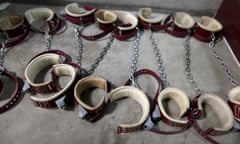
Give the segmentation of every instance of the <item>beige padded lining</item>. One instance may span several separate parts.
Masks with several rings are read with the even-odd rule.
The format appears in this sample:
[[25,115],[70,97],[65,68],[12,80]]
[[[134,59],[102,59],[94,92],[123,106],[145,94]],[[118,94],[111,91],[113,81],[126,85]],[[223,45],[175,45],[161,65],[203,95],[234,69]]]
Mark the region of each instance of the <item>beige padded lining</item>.
[[80,6],[76,3],[71,3],[65,6],[65,12],[69,15],[75,17],[80,17],[89,15],[95,12],[96,10],[97,9],[93,9],[89,11],[87,11],[79,7]]
[[202,29],[212,32],[217,32],[222,30],[223,28],[222,24],[214,18],[206,16],[203,16],[199,19],[198,24]]
[[[230,101],[235,104],[240,105],[240,86],[238,86],[233,88],[229,91],[228,96],[228,97],[229,101]],[[234,118],[240,122],[240,119],[236,117]]]
[[167,114],[163,105],[163,101],[166,99],[171,99],[175,101],[178,105],[180,109],[179,117],[181,117],[187,112],[190,107],[190,104],[188,96],[182,91],[180,89],[176,88],[172,88],[168,87],[170,88],[165,88],[165,89],[161,91],[158,97],[158,103],[161,113],[168,119],[177,123],[181,123],[184,124],[188,123],[188,120],[183,120],[175,119]]
[[176,12],[175,15],[174,19],[174,23],[179,27],[184,29],[188,29],[192,27],[193,27],[194,23],[194,21],[192,17],[188,14],[184,12]]
[[240,86],[238,86],[233,88],[229,91],[228,95],[228,99],[233,103],[240,105]]
[[16,28],[23,24],[24,20],[23,17],[16,15],[12,15],[8,16],[4,16],[0,17],[0,26],[1,30],[7,31],[5,30],[11,30]]
[[132,14],[128,12],[124,11],[114,11],[116,14],[118,18],[122,23],[127,24],[131,24],[131,26],[127,27],[118,26],[119,29],[122,30],[130,30],[136,28],[136,27],[138,23],[138,21],[136,17]]
[[31,86],[38,87],[46,84],[50,82],[50,80],[47,81],[42,83],[35,83],[34,81],[39,72],[44,69],[52,66],[53,65],[57,64],[62,63],[62,60],[60,56],[56,54],[43,54],[33,59],[26,67],[24,73],[26,80]]
[[76,76],[76,71],[74,67],[70,65],[66,64],[57,64],[52,66],[53,70],[56,74],[56,75],[61,76],[70,76],[71,78],[68,82],[66,86],[58,92],[53,94],[53,95],[46,97],[41,97],[31,96],[31,100],[32,99],[35,101],[41,101],[41,102],[53,100],[53,99],[57,98],[65,93],[72,85],[75,80]]
[[162,18],[163,17],[152,17],[152,9],[150,8],[144,7],[146,8],[140,8],[138,12],[138,16],[141,20],[146,22],[149,23],[157,23],[161,22]]
[[117,19],[117,15],[114,13],[110,11],[106,10],[100,10],[95,13],[95,18],[96,18],[98,22],[106,24],[115,22]]
[[207,94],[201,95],[198,100],[198,107],[202,112],[203,110],[203,106],[204,104],[209,105],[212,109],[217,114],[222,125],[222,127],[214,127],[215,130],[220,131],[227,131],[231,129],[233,125],[234,119],[233,114],[229,106],[218,96],[214,94],[208,93]]
[[128,128],[140,126],[145,122],[148,117],[150,110],[150,106],[149,101],[146,95],[140,90],[134,87],[130,86],[121,86],[111,91],[110,96],[111,101],[115,101],[122,98],[126,97],[131,98],[138,102],[141,105],[142,109],[142,116],[139,121],[133,124],[120,124],[119,126],[124,128]]
[[88,76],[90,77],[86,77],[78,81],[74,88],[74,96],[76,101],[83,107],[88,110],[92,111],[100,107],[105,101],[105,97],[103,96],[100,101],[99,104],[93,107],[86,104],[81,100],[82,94],[84,91],[90,88],[99,88],[105,90],[106,93],[107,91],[107,81],[105,79],[98,77],[92,76]]
[[30,24],[31,24],[36,21],[43,20],[49,21],[49,20],[53,19],[54,15],[54,13],[51,9],[47,8],[40,7],[42,8],[34,8],[30,9],[25,12],[25,16],[26,18],[29,23]]

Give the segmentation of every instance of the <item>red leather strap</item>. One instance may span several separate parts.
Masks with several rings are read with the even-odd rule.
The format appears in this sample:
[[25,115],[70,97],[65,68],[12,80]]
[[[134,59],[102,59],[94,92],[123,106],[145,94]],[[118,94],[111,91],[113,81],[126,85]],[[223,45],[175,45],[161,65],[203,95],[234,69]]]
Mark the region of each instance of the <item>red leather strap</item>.
[[[141,75],[149,75],[153,77],[157,81],[158,85],[158,87],[155,94],[153,102],[151,106],[150,112],[152,115],[152,111],[153,112],[155,107],[157,103],[157,96],[158,96],[161,89],[161,80],[159,76],[153,71],[149,69],[141,69],[139,70],[134,73],[134,77],[136,78],[140,76]],[[131,80],[129,78],[125,83],[125,85],[129,85],[131,84]]]
[[[28,35],[30,31],[30,27],[26,19],[24,19],[24,21],[23,25],[20,26],[13,30],[7,31],[0,31],[0,33],[3,33],[1,34],[6,33],[11,37],[9,38],[13,38],[15,39],[11,41],[10,39],[5,45],[7,47],[12,47],[20,43],[24,40],[25,40]],[[0,48],[2,48],[2,45],[0,45]]]
[[123,133],[130,133],[135,132],[142,129],[142,126],[132,127],[131,128],[118,126],[117,128],[117,132],[118,134]]
[[220,144],[218,142],[213,139],[209,136],[208,135],[208,129],[207,131],[203,131],[198,125],[197,122],[194,117],[195,117],[192,111],[191,110],[188,116],[189,122],[190,120],[192,124],[196,131],[205,139],[209,142],[213,144]]
[[[15,90],[13,92],[12,96],[11,96],[9,101],[8,101],[3,105],[0,107],[0,113],[6,112],[8,110],[15,106],[19,101],[21,97],[21,88],[19,84],[18,78],[11,73],[12,72],[4,71],[1,75],[5,76],[11,79],[15,84]],[[4,85],[1,81],[2,85],[1,87],[3,88],[3,87],[7,85]]]

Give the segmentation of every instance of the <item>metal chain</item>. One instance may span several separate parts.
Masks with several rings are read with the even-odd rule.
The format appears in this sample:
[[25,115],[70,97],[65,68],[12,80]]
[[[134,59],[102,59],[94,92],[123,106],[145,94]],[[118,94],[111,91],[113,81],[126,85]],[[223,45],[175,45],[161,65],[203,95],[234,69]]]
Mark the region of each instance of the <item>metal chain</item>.
[[216,38],[213,32],[211,36],[212,41],[209,43],[209,47],[210,47],[213,53],[213,54],[217,60],[224,70],[229,80],[234,87],[239,86],[238,82],[234,79],[232,74],[230,70],[226,65],[223,60],[218,53],[215,47],[216,42]]
[[45,32],[45,47],[46,51],[49,51],[51,48],[52,35],[49,34],[49,30],[48,30],[46,31]]
[[103,49],[103,50],[99,55],[99,57],[97,57],[92,65],[91,64],[89,71],[88,69],[88,74],[91,75],[97,67],[101,61],[102,61],[104,57],[107,53],[107,51],[111,48],[111,44],[112,45],[114,40],[114,36],[113,31],[110,35],[109,42],[108,40],[107,44]]
[[[88,70],[86,75],[91,75],[97,67],[101,61],[102,61],[104,57],[107,53],[107,52],[111,47],[112,44],[114,40],[114,36],[113,31],[110,36],[109,41],[108,41],[106,46],[104,47],[102,51],[99,55],[95,60],[93,64],[91,65],[89,70]],[[82,41],[80,37],[80,32],[78,28],[76,28],[75,31],[76,36],[78,41],[78,45],[77,60],[77,64],[81,65],[82,56],[83,52],[83,45]]]
[[162,60],[160,51],[156,42],[153,36],[153,34],[151,30],[148,31],[150,35],[149,38],[151,41],[151,45],[154,51],[155,55],[158,65],[159,71],[159,75],[163,83],[163,88],[165,88],[170,86],[170,84],[167,79],[167,74],[166,76],[165,69],[163,64],[163,60]]
[[130,75],[129,79],[131,80],[131,84],[136,87],[138,87],[137,83],[134,77],[134,73],[136,72],[137,68],[138,59],[139,55],[139,45],[140,39],[142,34],[138,28],[136,28],[137,30],[137,35],[135,41],[134,39],[133,51],[133,55],[131,67]]
[[76,60],[77,58],[77,63],[80,67],[81,65],[81,63],[83,51],[83,46],[82,39],[80,37],[80,33],[79,28],[75,28],[74,31],[75,31],[75,35],[77,39],[78,44],[77,51]]
[[6,47],[4,42],[2,42],[2,48],[0,50],[0,74],[5,71],[5,69],[3,65],[4,63],[4,59],[6,55],[8,49]]
[[192,72],[191,71],[191,53],[190,38],[191,38],[190,34],[188,34],[185,39],[184,45],[185,49],[185,70],[187,79],[190,83],[194,91],[198,93],[197,94],[201,95],[202,93],[203,95],[203,92],[198,86],[196,82],[194,81]]

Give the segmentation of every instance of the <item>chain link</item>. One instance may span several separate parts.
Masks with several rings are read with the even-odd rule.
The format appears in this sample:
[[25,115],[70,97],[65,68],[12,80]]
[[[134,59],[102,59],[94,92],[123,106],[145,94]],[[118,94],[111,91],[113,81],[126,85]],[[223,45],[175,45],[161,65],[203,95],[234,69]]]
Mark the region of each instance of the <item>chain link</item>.
[[49,51],[51,48],[52,35],[49,34],[49,30],[48,30],[46,31],[45,32],[45,47],[46,51]]
[[107,53],[107,52],[111,47],[112,44],[114,40],[114,36],[113,31],[110,36],[109,41],[108,41],[106,46],[104,47],[102,52],[100,53],[99,57],[97,57],[92,65],[91,64],[89,71],[88,69],[88,74],[91,75],[97,67],[101,61],[102,61],[104,57]]
[[137,30],[137,35],[134,41],[133,50],[132,64],[131,65],[130,77],[129,79],[131,80],[131,84],[136,87],[138,87],[137,83],[134,77],[134,73],[136,72],[137,68],[138,59],[139,55],[139,47],[140,39],[142,34],[138,28],[136,28]]
[[216,43],[217,43],[216,40],[214,33],[212,33],[211,37],[212,41],[209,43],[209,47],[210,47],[213,53],[213,54],[217,60],[224,70],[229,80],[234,87],[239,86],[238,82],[234,79],[232,74],[230,70],[226,65],[224,62],[224,60],[220,56],[217,51],[215,47]]
[[8,49],[6,48],[5,43],[6,42],[2,42],[2,48],[0,50],[0,74],[5,71],[5,69],[3,65],[4,63],[4,59],[6,55]]
[[83,46],[82,39],[80,37],[80,33],[79,28],[75,28],[74,31],[75,31],[75,35],[77,39],[78,44],[77,49],[77,56],[76,54],[77,63],[80,67],[81,65],[81,63],[83,51]]
[[163,88],[169,87],[170,85],[170,84],[167,79],[167,74],[166,76],[165,69],[163,63],[163,61],[161,57],[162,57],[160,51],[156,42],[153,36],[153,34],[151,30],[148,31],[149,35],[149,39],[151,40],[151,45],[154,51],[157,63],[158,63],[159,73],[159,75],[163,83]]
[[188,34],[185,39],[184,45],[185,49],[185,70],[187,79],[190,83],[194,91],[198,93],[197,94],[201,95],[202,93],[203,95],[203,92],[198,86],[196,82],[194,81],[192,72],[191,71],[191,53],[190,38],[191,37],[190,34]]
[[[114,40],[114,36],[113,32],[112,32],[106,46],[104,47],[102,51],[99,55],[95,60],[93,64],[91,65],[89,70],[87,71],[86,75],[91,75],[95,70],[98,66],[101,61],[102,61],[104,57],[107,53],[107,51],[111,48],[111,44],[112,45]],[[75,32],[77,38],[78,44],[77,50],[78,48],[77,55],[77,65],[78,63],[81,67],[81,63],[83,51],[83,44],[80,36],[80,32],[78,28],[77,29],[76,27]]]

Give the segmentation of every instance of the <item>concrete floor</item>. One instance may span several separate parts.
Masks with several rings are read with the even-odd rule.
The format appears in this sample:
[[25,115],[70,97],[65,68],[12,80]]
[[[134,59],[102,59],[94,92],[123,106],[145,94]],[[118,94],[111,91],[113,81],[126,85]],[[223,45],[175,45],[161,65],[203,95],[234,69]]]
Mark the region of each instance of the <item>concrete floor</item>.
[[[111,104],[103,118],[95,123],[90,123],[84,120],[78,119],[78,111],[76,107],[73,111],[66,111],[58,109],[44,110],[34,107],[29,98],[30,94],[25,94],[22,100],[17,106],[0,116],[0,144],[41,144],[45,143],[58,144],[75,144],[79,143],[98,144],[147,144],[151,143],[172,144],[190,144],[194,143],[203,144],[207,142],[200,137],[192,128],[180,134],[172,135],[160,135],[151,133],[147,131],[141,131],[129,134],[116,134],[117,124],[135,122],[141,115],[140,106],[133,100],[127,99]],[[207,92],[218,94],[221,98],[225,99],[228,92],[232,87],[224,72],[213,56],[208,44],[197,41],[191,38],[192,52],[192,69],[194,77],[200,88]],[[171,36],[165,33],[155,33],[154,36],[159,45],[168,79],[171,86],[179,88],[186,92],[189,97],[193,98],[195,95],[186,79],[184,72],[184,49],[183,45],[184,39]],[[106,78],[117,86],[121,86],[128,78],[132,61],[132,51],[133,41],[121,41],[115,40],[111,48],[104,59],[92,75]],[[44,35],[34,33],[27,41],[11,49],[5,58],[4,64],[9,71],[13,71],[23,79],[24,68],[29,59],[38,53],[44,50]],[[77,43],[73,32],[75,25],[68,23],[68,28],[64,33],[54,36],[52,43],[52,49],[60,49],[71,55],[74,61],[76,60],[75,56]],[[157,72],[158,68],[154,58],[154,54],[149,42],[148,37],[145,32],[141,39],[139,60],[137,68],[148,68]],[[106,39],[95,42],[84,41],[84,50],[82,63],[84,68],[88,69],[104,46],[107,40]],[[239,66],[234,59],[225,42],[221,40],[216,46],[218,51],[221,55],[236,79],[240,82]],[[148,77],[139,78],[140,87],[153,98],[156,82],[152,79]],[[239,139],[240,133],[235,133],[231,132],[225,135],[213,137],[219,142],[225,144],[233,144],[239,143]],[[22,14],[27,8],[38,7],[34,5],[30,5],[12,4],[6,11],[2,11],[1,15],[12,13]],[[217,124],[212,120],[216,120],[209,114],[209,118],[198,121],[202,127],[206,127],[212,124]],[[159,128],[169,130],[172,128],[159,121]],[[63,7],[51,7],[57,12],[63,11]],[[98,100],[93,100],[93,105]]]

